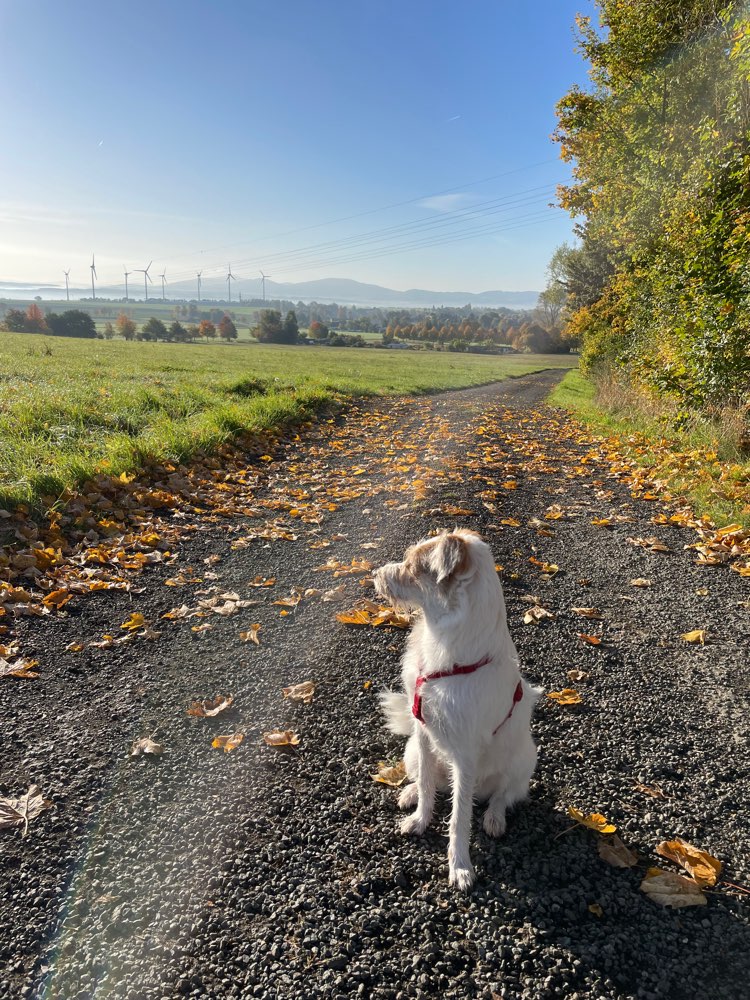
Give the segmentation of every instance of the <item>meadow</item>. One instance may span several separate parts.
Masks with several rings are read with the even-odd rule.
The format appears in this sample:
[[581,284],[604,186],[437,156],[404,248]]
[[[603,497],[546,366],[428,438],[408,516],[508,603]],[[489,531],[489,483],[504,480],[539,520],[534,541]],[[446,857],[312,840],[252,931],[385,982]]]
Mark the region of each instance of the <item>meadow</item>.
[[99,470],[116,475],[137,470],[153,460],[185,460],[198,451],[208,451],[243,433],[260,434],[301,422],[335,400],[355,396],[422,393],[488,383],[544,369],[575,366],[577,357],[533,355],[492,356],[257,344],[169,344],[53,338],[40,335],[0,333],[0,503],[52,503],[66,487],[78,485]]

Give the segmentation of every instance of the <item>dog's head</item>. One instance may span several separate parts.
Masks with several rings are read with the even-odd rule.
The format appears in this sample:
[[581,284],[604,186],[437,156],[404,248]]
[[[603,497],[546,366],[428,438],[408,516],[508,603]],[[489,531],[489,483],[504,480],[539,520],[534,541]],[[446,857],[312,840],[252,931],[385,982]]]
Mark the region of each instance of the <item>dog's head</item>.
[[463,602],[480,591],[497,593],[500,589],[491,550],[476,532],[463,529],[457,529],[421,541],[407,549],[402,562],[386,564],[374,572],[374,582],[378,594],[387,599],[398,609],[421,608],[430,616],[440,616],[459,610]]

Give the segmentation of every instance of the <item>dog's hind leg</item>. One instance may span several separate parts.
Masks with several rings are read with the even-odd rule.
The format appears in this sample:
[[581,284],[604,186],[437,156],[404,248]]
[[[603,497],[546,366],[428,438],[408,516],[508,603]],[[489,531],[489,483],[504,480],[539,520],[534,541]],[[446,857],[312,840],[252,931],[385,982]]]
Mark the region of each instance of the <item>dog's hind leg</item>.
[[506,794],[504,789],[493,793],[489,800],[488,805],[483,817],[483,828],[488,835],[494,837],[500,837],[505,833],[506,827],[506,821],[505,817],[506,809]]
[[414,785],[406,788],[402,794],[410,793],[412,795],[411,787],[415,787],[417,808],[414,813],[401,822],[400,829],[403,834],[422,834],[428,826],[433,814],[436,796],[438,775],[438,763],[428,737],[423,728],[419,728],[412,736],[407,745],[407,773],[411,772],[410,763],[416,758],[416,779]]
[[469,848],[476,769],[476,761],[472,759],[452,762],[453,792],[453,799],[451,817],[449,827],[449,883],[457,885],[462,891],[468,891],[474,882],[475,874],[471,861]]

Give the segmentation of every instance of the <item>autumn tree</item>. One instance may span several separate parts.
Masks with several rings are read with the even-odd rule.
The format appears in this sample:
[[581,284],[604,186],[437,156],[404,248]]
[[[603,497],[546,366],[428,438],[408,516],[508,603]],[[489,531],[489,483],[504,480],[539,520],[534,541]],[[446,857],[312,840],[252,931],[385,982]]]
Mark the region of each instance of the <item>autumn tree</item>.
[[232,340],[236,340],[238,335],[236,326],[232,319],[225,313],[218,324],[218,332],[220,337],[224,339],[227,343]]
[[29,332],[35,332],[39,333],[48,332],[48,326],[44,312],[35,301],[28,306],[26,313],[26,330]]
[[211,339],[216,337],[216,327],[212,321],[208,319],[205,319],[200,322],[198,329],[199,337],[206,339]]
[[328,338],[329,334],[329,329],[325,324],[318,320],[314,320],[309,327],[308,334],[311,339],[318,340],[324,340]]
[[119,335],[128,341],[132,341],[135,336],[137,328],[136,323],[122,311],[115,322],[115,327]]

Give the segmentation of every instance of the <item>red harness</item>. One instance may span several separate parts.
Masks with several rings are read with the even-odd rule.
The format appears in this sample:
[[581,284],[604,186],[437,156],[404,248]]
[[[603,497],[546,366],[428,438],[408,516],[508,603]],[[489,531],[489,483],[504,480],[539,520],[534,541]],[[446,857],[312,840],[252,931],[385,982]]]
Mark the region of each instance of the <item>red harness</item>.
[[[469,674],[474,672],[483,666],[491,662],[491,657],[487,656],[478,662],[468,665],[462,665],[454,664],[450,670],[442,671],[427,675],[418,675],[416,681],[412,711],[413,716],[424,725],[425,723],[422,711],[422,701],[421,688],[424,683],[428,681]],[[523,698],[523,686],[520,679],[514,691],[512,704],[506,716],[493,731],[493,737],[499,730],[511,717],[516,706]]]

